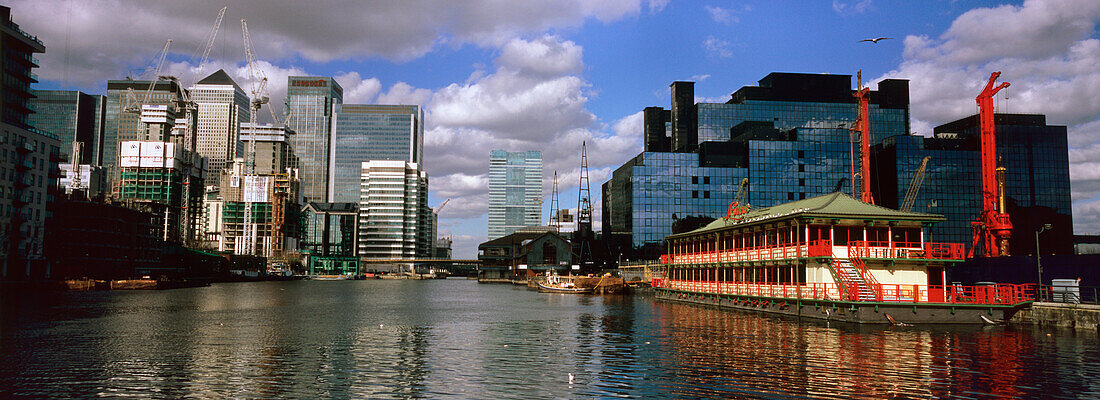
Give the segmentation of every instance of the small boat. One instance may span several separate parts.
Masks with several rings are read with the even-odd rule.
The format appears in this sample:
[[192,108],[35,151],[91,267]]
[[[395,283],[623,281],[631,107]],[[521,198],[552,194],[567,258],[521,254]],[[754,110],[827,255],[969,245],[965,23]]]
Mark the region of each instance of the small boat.
[[344,274],[342,275],[311,275],[311,280],[329,281],[342,280],[350,280],[354,279],[354,275],[350,274]]
[[585,294],[593,292],[593,288],[581,288],[576,286],[574,282],[574,277],[570,276],[548,275],[545,281],[538,282],[538,286],[539,290],[544,292],[567,293]]

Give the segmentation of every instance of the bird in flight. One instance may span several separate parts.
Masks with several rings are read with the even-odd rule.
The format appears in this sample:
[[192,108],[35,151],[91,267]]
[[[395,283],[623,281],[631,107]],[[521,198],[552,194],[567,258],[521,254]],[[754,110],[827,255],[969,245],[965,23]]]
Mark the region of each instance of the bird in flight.
[[879,38],[869,39],[865,39],[858,41],[861,42],[868,42],[877,43],[882,40],[892,39],[894,38],[886,37],[877,37]]

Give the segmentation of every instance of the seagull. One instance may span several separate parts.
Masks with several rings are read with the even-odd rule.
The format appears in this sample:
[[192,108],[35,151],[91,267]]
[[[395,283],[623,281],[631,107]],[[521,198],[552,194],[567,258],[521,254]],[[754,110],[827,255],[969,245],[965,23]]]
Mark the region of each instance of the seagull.
[[869,42],[876,43],[876,44],[881,40],[893,39],[894,38],[886,37],[877,37],[879,38],[869,39],[865,39],[858,41],[861,42]]

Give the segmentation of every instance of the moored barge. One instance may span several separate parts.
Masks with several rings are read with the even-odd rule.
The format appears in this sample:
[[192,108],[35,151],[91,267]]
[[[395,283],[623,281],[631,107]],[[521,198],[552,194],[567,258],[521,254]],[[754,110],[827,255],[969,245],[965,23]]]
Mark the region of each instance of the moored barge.
[[955,243],[936,243],[926,240],[926,228],[945,219],[941,215],[898,211],[866,203],[839,192],[769,207],[749,210],[737,215],[727,215],[697,230],[669,236],[666,241],[667,251],[660,259],[665,275],[652,281],[658,299],[856,323],[980,323],[986,320],[1006,320],[1016,311],[1033,302],[1031,285],[995,284],[984,286],[947,285],[945,270],[964,259],[964,245]]

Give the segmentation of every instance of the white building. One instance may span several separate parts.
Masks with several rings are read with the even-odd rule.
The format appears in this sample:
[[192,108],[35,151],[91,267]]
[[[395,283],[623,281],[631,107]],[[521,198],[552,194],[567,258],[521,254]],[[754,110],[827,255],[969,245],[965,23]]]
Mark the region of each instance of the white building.
[[361,163],[361,182],[359,206],[360,220],[358,254],[364,258],[387,259],[409,259],[429,256],[434,240],[430,226],[432,211],[427,205],[428,177],[419,164],[402,161],[373,160]]
[[209,161],[209,175],[213,181],[221,176],[221,170],[236,157],[243,154],[244,149],[240,140],[240,124],[249,121],[249,101],[245,92],[221,69],[199,81],[190,88],[191,96],[197,107],[197,139],[196,150],[199,155],[206,157]]

